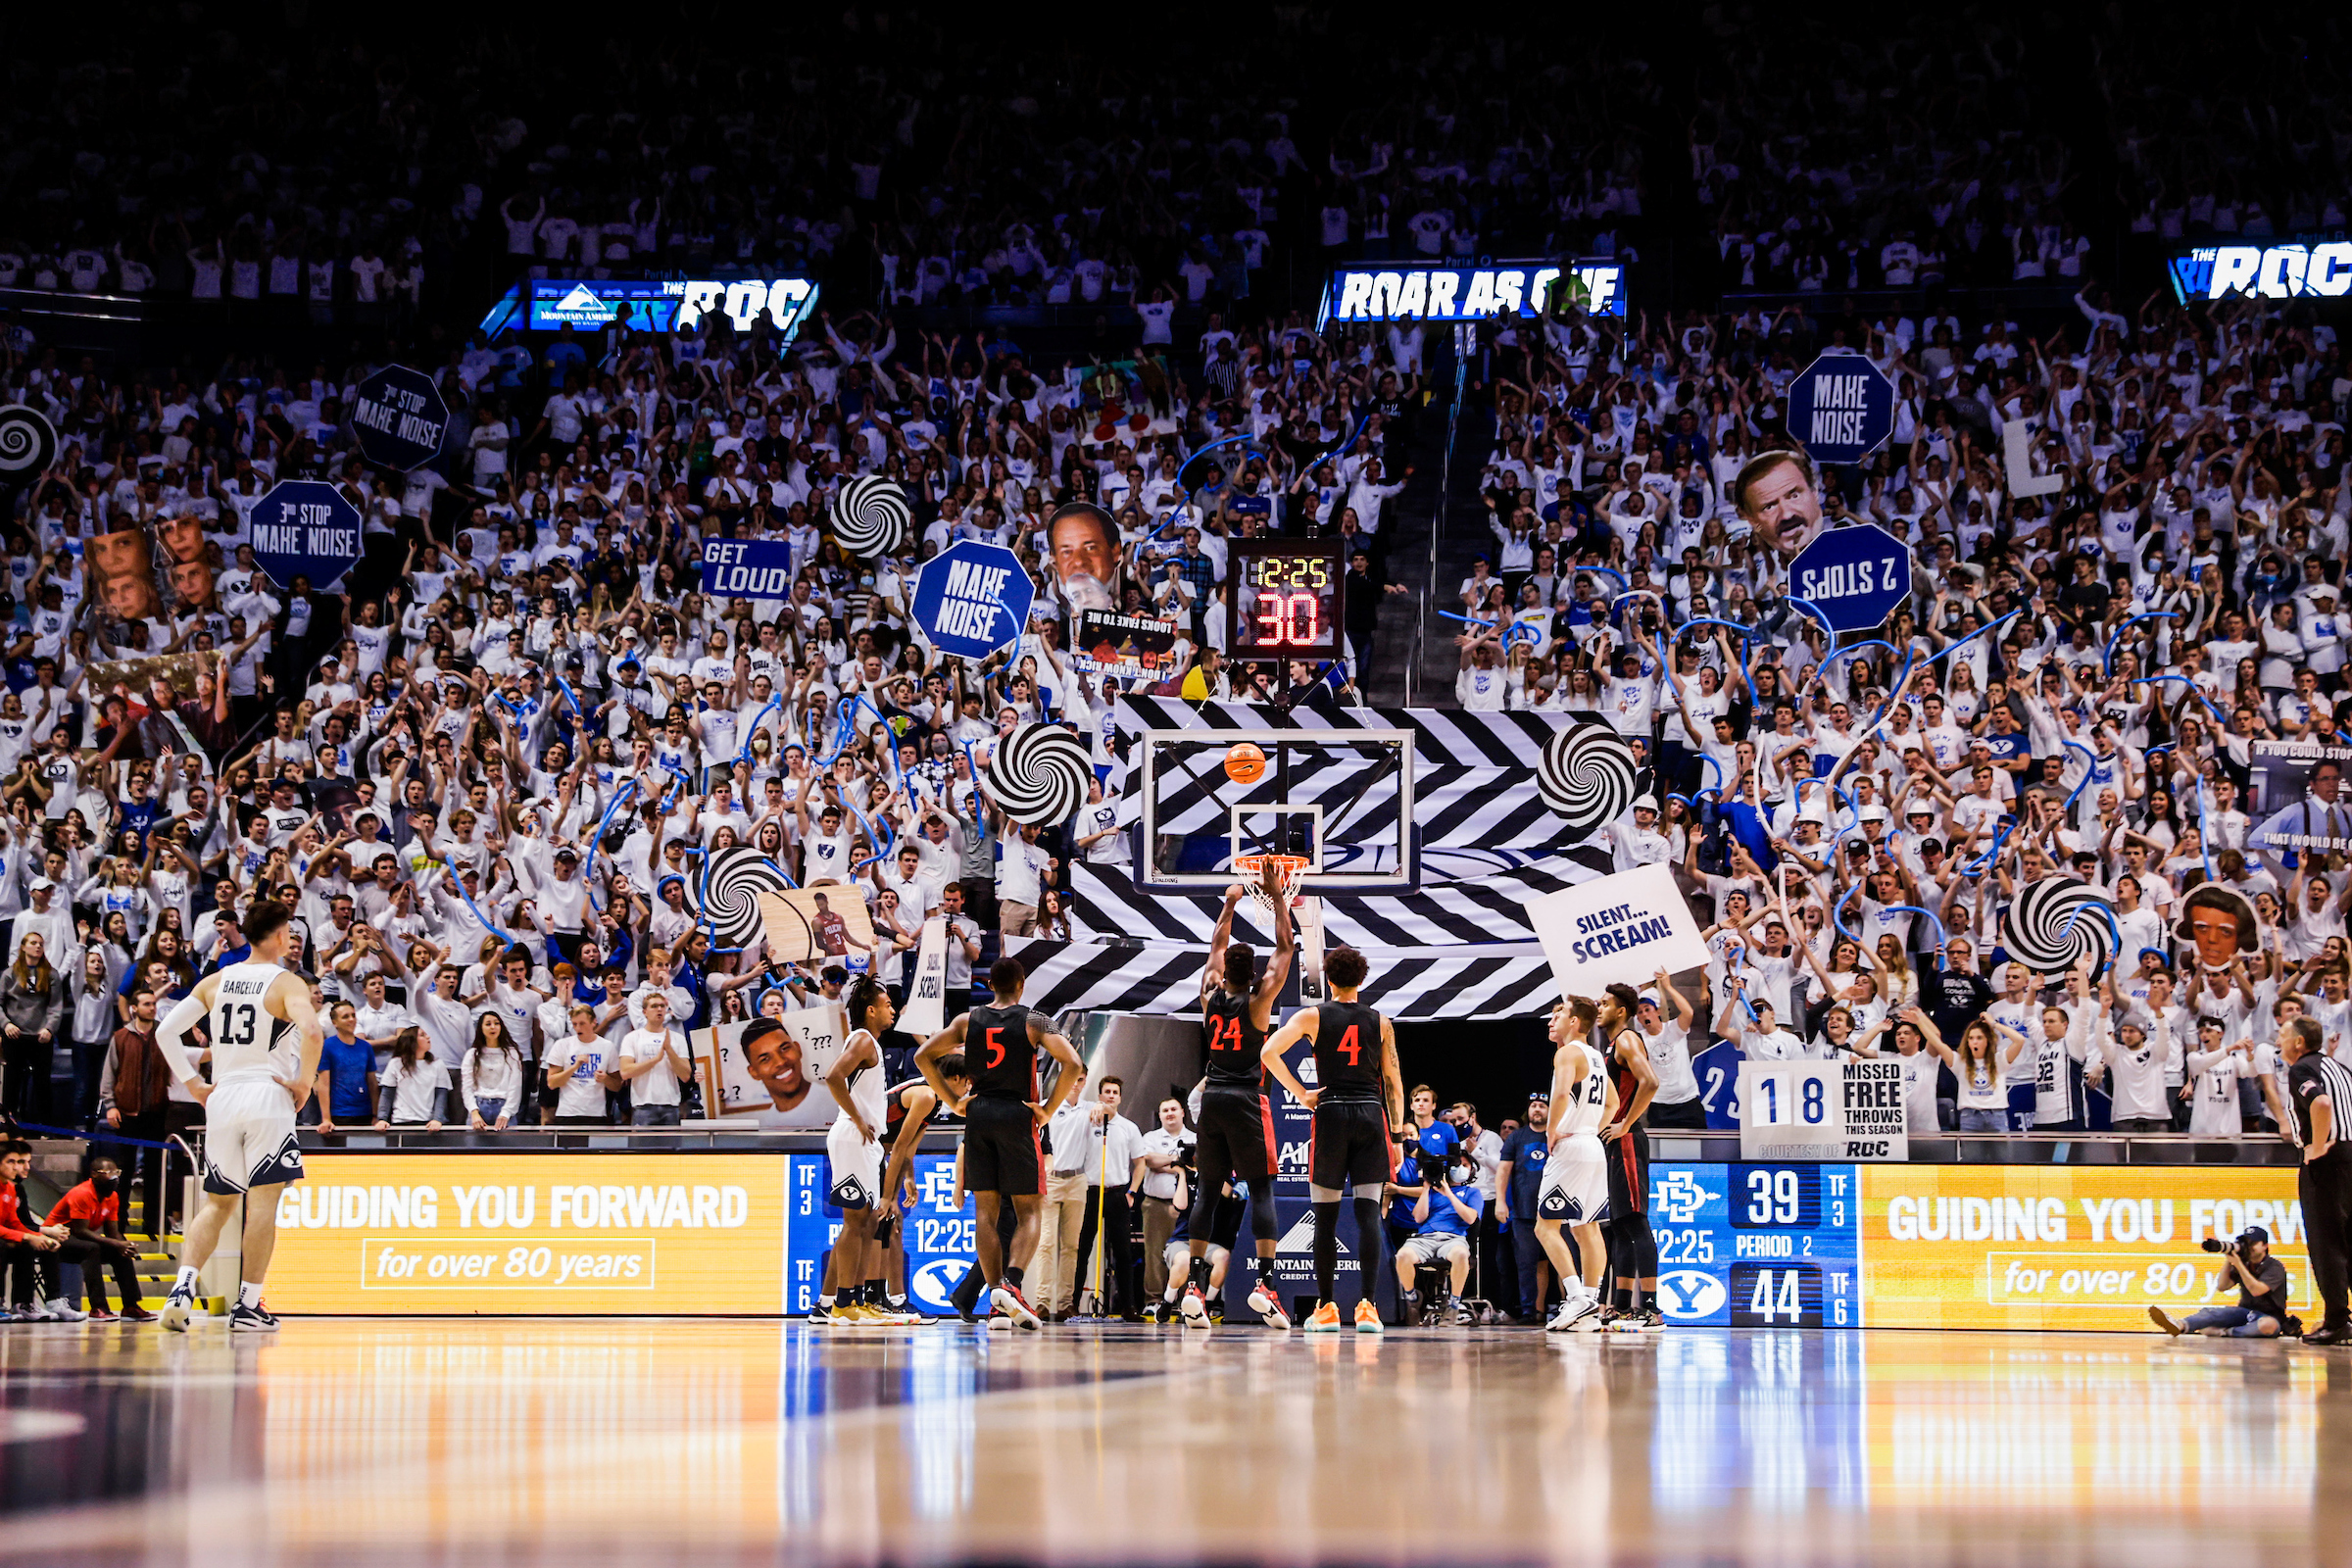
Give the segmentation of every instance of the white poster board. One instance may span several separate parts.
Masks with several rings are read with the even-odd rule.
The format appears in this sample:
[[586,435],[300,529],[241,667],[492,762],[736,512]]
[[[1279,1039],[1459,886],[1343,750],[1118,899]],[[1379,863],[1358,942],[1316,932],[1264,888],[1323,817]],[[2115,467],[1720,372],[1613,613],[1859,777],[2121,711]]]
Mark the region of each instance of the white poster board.
[[944,1028],[944,1002],[949,941],[945,917],[932,917],[923,923],[914,958],[906,1004],[897,1023],[898,1030],[921,1042]]
[[1740,1062],[1739,1081],[1740,1159],[1761,1161],[1792,1159],[1906,1161],[1909,1157],[1902,1065],[1895,1060],[1841,1058]]
[[1662,969],[1671,973],[1707,964],[1710,955],[1669,866],[1659,863],[1618,873],[1529,901],[1524,907],[1565,995],[1597,998],[1607,985],[1620,982],[1640,988]]
[[830,1127],[840,1107],[816,1080],[837,1050],[843,1034],[838,1009],[831,1004],[786,1011],[781,1017],[784,1034],[748,1052],[740,1044],[748,1022],[735,1022],[693,1032],[689,1048],[702,1070],[708,1117],[759,1116],[761,1126],[794,1129]]

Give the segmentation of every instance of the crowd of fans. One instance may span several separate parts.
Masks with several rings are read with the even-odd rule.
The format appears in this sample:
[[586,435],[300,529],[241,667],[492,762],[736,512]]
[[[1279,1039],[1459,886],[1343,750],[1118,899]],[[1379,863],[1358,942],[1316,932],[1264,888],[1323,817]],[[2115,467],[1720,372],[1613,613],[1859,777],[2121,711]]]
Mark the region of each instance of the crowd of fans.
[[[1497,435],[1486,468],[1494,549],[1460,585],[1463,706],[1577,713],[1615,725],[1652,773],[1617,837],[1621,862],[1679,865],[1712,919],[1714,997],[1699,1026],[1764,1056],[1897,1051],[1918,1061],[1914,1126],[2080,1128],[2090,1114],[2084,1080],[2114,1095],[2118,1122],[2215,1133],[2278,1124],[2277,1028],[2298,1012],[2321,1020],[2331,1053],[2346,1042],[2345,812],[2329,761],[2263,810],[2317,824],[2271,831],[2248,817],[2264,741],[2349,744],[2339,727],[2344,635],[2338,588],[2352,507],[2341,473],[2347,372],[2337,333],[2322,317],[2253,304],[2194,313],[2150,301],[2126,316],[2086,289],[2074,322],[2036,337],[1998,317],[1980,323],[1901,313],[1823,322],[1758,315],[1647,322],[1607,362],[1562,325],[1494,355]],[[1844,337],[1897,384],[1894,440],[1859,470],[1822,472],[1785,456],[1780,405],[1797,331]],[[1880,631],[1836,647],[1788,578],[1789,560],[1816,531],[1788,496],[1819,491],[1823,523],[1876,522],[1911,550],[1914,589]],[[2021,888],[2048,875],[2081,880],[2116,906],[2120,959],[2110,976],[2033,970],[2004,948],[1999,917]],[[2246,939],[2201,955],[2187,941],[2202,883],[2244,898]],[[1666,1101],[1695,1098],[1684,1049],[1677,1070]]]
[[[1819,291],[1807,308],[1639,314],[1624,331],[1569,314],[1486,334],[1478,365],[1496,423],[1482,481],[1496,549],[1461,588],[1463,705],[1594,712],[1646,748],[1654,806],[1618,831],[1630,858],[1673,860],[1713,904],[1720,961],[1699,1032],[1965,1052],[1979,1017],[2040,1041],[2046,1020],[1995,1014],[1994,996],[2059,1003],[2066,1058],[2095,1071],[2136,1008],[2167,1051],[2168,1120],[2198,1082],[2203,1012],[2259,1049],[2278,1006],[2342,1003],[2339,859],[2255,854],[2237,817],[2254,738],[2329,736],[2341,663],[2343,356],[2323,317],[2256,308],[2186,314],[2111,278],[2079,180],[2112,166],[2156,233],[2251,232],[2326,202],[2333,111],[2248,130],[2238,108],[2202,100],[2193,145],[2151,134],[2179,67],[2101,42],[2085,88],[2108,106],[2105,140],[2050,116],[2036,34],[1936,20],[1809,74],[1785,69],[1818,40],[1709,12],[1691,73],[1553,58],[1549,42],[1479,37],[1408,58],[1288,7],[1269,25],[1348,68],[1348,91],[1271,80],[1228,51],[1176,90],[1131,67],[989,43],[921,14],[855,10],[802,52],[719,68],[699,52],[610,43],[608,109],[580,107],[503,35],[349,48],[212,33],[163,73],[129,27],[107,60],[38,79],[15,63],[0,287],[169,292],[220,303],[256,348],[196,369],[150,372],[16,342],[0,393],[49,413],[64,446],[11,521],[1,729],[10,1111],[66,1120],[171,1115],[124,1087],[109,1045],[237,947],[234,911],[265,890],[301,903],[311,963],[385,1070],[407,1026],[450,1077],[449,1119],[474,1111],[460,1067],[497,1028],[534,1073],[506,1114],[529,1120],[575,1000],[609,1032],[641,986],[676,981],[688,1026],[837,987],[823,972],[716,954],[683,905],[688,851],[756,842],[804,879],[862,883],[894,977],[927,912],[1017,935],[1061,933],[1068,859],[1125,854],[1099,799],[1062,830],[1011,828],[979,792],[995,738],[1025,717],[1072,723],[1103,762],[1118,678],[1072,660],[1054,510],[1099,505],[1119,536],[1109,603],[1177,623],[1170,690],[1311,703],[1348,700],[1350,669],[1227,667],[1228,542],[1268,531],[1342,539],[1355,650],[1387,593],[1395,506],[1437,390],[1419,329],[1314,330],[1315,274],[1333,255],[1631,254],[1712,228],[1726,287]],[[829,306],[792,345],[711,315],[693,330],[466,344],[435,367],[458,424],[441,465],[394,479],[357,461],[348,415],[363,363],[291,365],[263,350],[281,320],[461,321],[517,275],[710,265],[809,271]],[[1740,474],[1782,440],[1781,394],[1814,348],[1841,340],[1897,380],[1895,439],[1862,470],[1818,476],[1831,516],[1879,519],[1916,549],[1919,590],[1872,650],[1838,657],[1787,594],[1788,546],[1743,503]],[[2105,979],[1990,972],[2000,901],[2044,869],[2084,876],[2158,932]],[[939,656],[908,625],[910,568],[961,537],[1012,545],[1036,574],[1039,609],[1018,646],[989,662]],[[288,475],[339,481],[368,516],[368,554],[343,594],[271,585],[246,551],[253,502]],[[2169,912],[2207,878],[2248,894],[2286,937],[2219,976],[2172,966]],[[1132,303],[1136,324],[1069,356],[924,324],[928,307]],[[159,570],[160,613],[124,618],[95,594],[88,539],[190,527],[210,583]],[[2079,290],[2066,322],[1920,301],[1867,312],[1832,304],[1850,288],[2043,280]],[[821,528],[842,482],[874,471],[906,485],[917,527],[885,559],[850,560]],[[785,600],[710,601],[694,591],[700,541],[715,533],[789,540],[796,582]],[[306,83],[264,118],[209,94],[209,71]],[[436,1035],[422,995],[451,986],[477,1022]],[[134,103],[180,115],[183,136],[149,146]],[[2294,149],[2289,187],[2253,189],[2273,143]],[[1658,137],[1687,130],[1689,184]]]

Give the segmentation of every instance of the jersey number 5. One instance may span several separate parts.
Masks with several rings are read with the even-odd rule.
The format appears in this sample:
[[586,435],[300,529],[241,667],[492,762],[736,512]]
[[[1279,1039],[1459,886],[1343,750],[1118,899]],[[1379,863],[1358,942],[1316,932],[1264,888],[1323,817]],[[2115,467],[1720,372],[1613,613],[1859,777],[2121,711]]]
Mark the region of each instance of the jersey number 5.
[[1006,1051],[1000,1038],[1001,1027],[989,1027],[985,1033],[988,1054],[985,1060],[985,1066],[989,1068],[1000,1066],[1005,1058]]
[[1360,1049],[1358,1037],[1358,1026],[1350,1024],[1344,1032],[1334,1050],[1346,1054],[1348,1065],[1351,1067],[1359,1066]]

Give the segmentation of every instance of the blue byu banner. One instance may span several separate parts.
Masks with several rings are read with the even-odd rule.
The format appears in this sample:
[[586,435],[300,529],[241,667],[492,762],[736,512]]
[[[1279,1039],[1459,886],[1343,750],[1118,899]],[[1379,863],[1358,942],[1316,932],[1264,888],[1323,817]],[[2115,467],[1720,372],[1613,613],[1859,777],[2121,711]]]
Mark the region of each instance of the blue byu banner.
[[2308,243],[2199,246],[2172,257],[2167,267],[2176,297],[2182,303],[2255,297],[2274,299],[2341,297],[2352,290],[2352,242],[2339,240]]
[[334,485],[315,480],[284,480],[273,486],[255,506],[251,515],[252,539],[256,564],[278,587],[291,589],[297,576],[307,578],[313,590],[333,591],[362,555],[362,514]]
[[364,379],[356,390],[351,420],[361,452],[370,463],[407,472],[431,462],[439,453],[451,415],[443,395],[429,376],[404,366],[387,365]]
[[1862,355],[1839,351],[1820,355],[1788,387],[1786,426],[1789,435],[1804,446],[1817,464],[1843,466],[1857,464],[1886,442],[1893,426],[1894,387],[1886,374]]
[[714,538],[706,541],[703,552],[701,590],[708,596],[785,599],[789,596],[793,576],[790,545],[787,541]]
[[919,569],[911,606],[912,619],[932,645],[943,653],[981,660],[1015,641],[1026,624],[1034,595],[1033,584],[1015,553],[1003,547],[966,540],[955,543]]
[[1826,530],[1803,549],[1790,564],[1788,592],[1818,608],[1836,631],[1846,633],[1878,628],[1911,591],[1912,564],[1908,547],[1876,524],[1856,524]]
[[1605,260],[1562,263],[1505,262],[1479,267],[1398,264],[1344,268],[1334,270],[1324,301],[1324,322],[1396,320],[1469,321],[1503,316],[1536,317],[1548,307],[1581,309],[1590,316],[1621,318],[1626,315],[1625,270],[1622,263]]

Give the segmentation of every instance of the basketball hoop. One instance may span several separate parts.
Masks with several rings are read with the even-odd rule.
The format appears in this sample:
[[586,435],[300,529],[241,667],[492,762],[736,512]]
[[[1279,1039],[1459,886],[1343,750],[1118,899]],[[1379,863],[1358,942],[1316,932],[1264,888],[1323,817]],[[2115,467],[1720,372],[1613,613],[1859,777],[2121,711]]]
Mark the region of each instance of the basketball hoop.
[[1269,895],[1263,886],[1265,869],[1270,864],[1274,869],[1280,897],[1285,898],[1296,908],[1302,901],[1299,891],[1304,875],[1313,867],[1309,857],[1285,854],[1244,855],[1233,858],[1232,865],[1251,901],[1270,921],[1275,913],[1275,895]]

